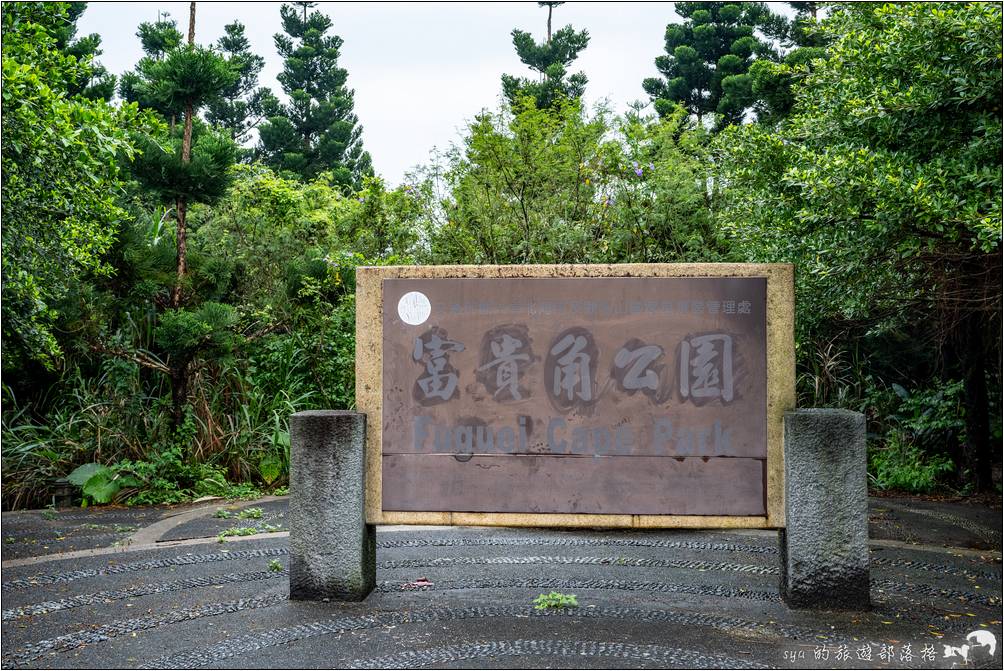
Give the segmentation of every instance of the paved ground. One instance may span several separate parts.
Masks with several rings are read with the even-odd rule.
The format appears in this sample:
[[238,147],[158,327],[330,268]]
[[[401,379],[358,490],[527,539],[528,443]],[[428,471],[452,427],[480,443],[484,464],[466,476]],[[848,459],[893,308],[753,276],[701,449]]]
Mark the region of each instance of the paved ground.
[[[868,613],[791,612],[779,601],[777,540],[774,533],[560,531],[523,529],[389,527],[378,530],[378,589],[362,604],[288,602],[284,498],[228,506],[219,502],[171,508],[34,511],[3,514],[2,663],[3,668],[110,667],[241,667],[658,668],[663,667],[1000,668],[1001,650],[970,645],[966,665],[957,653],[968,633],[983,629],[1001,643],[1001,508],[883,498],[871,500],[873,611]],[[550,590],[577,595],[579,607],[551,612],[534,611],[532,598]],[[246,527],[263,533],[217,541],[223,530]],[[234,517],[251,507],[262,511],[243,518]],[[222,507],[232,518],[214,517]]]

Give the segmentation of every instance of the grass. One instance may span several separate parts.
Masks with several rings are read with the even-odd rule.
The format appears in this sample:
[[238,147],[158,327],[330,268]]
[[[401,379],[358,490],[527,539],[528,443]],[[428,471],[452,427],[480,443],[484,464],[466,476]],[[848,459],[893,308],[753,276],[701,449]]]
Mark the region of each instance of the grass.
[[548,594],[541,594],[533,600],[534,608],[538,610],[578,607],[576,595],[569,594],[565,594],[558,592],[552,592]]

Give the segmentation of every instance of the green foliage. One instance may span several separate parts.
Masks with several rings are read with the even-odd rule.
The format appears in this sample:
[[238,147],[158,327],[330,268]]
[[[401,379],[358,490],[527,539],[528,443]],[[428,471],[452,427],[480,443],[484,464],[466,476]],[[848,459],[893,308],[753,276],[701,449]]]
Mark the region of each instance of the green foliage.
[[552,592],[548,594],[541,594],[533,600],[534,607],[538,610],[554,609],[578,607],[576,595],[566,594],[556,592]]
[[218,542],[222,543],[226,537],[240,537],[254,535],[260,532],[256,527],[233,527],[225,530],[218,534]]
[[235,322],[235,309],[231,306],[208,301],[193,309],[168,310],[161,317],[161,322],[155,331],[155,340],[160,348],[167,356],[185,360],[189,359],[199,352],[214,356],[225,356],[233,346],[234,336],[232,329]]
[[948,476],[956,470],[952,455],[965,432],[964,410],[962,401],[963,383],[956,381],[949,381],[933,388],[910,391],[895,383],[885,390],[870,389],[866,397],[866,407],[873,430],[869,446],[869,474],[872,485],[880,490],[890,489],[916,493],[927,493],[948,485]]
[[755,34],[755,30],[776,25],[777,20],[764,3],[680,2],[674,4],[676,13],[685,19],[683,24],[668,24],[665,34],[665,55],[657,56],[655,63],[663,78],[645,78],[643,86],[661,115],[672,113],[675,105],[681,104],[700,121],[705,115],[716,114],[716,129],[739,123],[754,101],[751,78],[748,72],[755,58],[770,58],[775,55],[773,47]]
[[81,465],[68,475],[67,479],[70,483],[80,487],[85,500],[90,500],[96,503],[108,503],[116,496],[123,487],[137,487],[141,484],[138,479],[117,472],[113,469],[99,464],[90,463]]
[[871,484],[879,490],[894,490],[915,493],[930,493],[940,486],[943,478],[954,470],[953,461],[946,455],[930,455],[914,444],[902,433],[894,432],[887,435],[884,446],[869,446],[868,465]]
[[52,331],[54,304],[86,273],[109,273],[101,257],[110,247],[124,212],[115,199],[123,186],[120,158],[133,156],[135,146],[125,129],[142,127],[147,121],[133,106],[114,107],[101,100],[72,97],[69,90],[92,74],[88,66],[59,50],[57,40],[67,26],[66,6],[58,3],[16,3],[4,8],[2,23],[3,40],[2,151],[2,213],[4,228],[2,275],[3,295],[2,304],[4,371],[12,371],[35,359],[53,368],[61,352]]
[[[915,356],[902,362],[889,382],[951,377],[966,379],[966,450],[955,457],[959,471],[968,470],[988,487],[992,451],[988,433],[987,379],[999,379],[1000,294],[1000,224],[1002,215],[1000,6],[985,4],[902,3],[840,6],[819,26],[827,43],[825,59],[816,59],[794,87],[794,112],[776,129],[750,125],[725,131],[715,146],[727,188],[722,195],[721,222],[743,261],[789,261],[797,265],[798,337],[803,366],[812,343],[860,341],[905,342]],[[865,358],[894,359],[895,351]]]
[[424,204],[422,218],[428,247],[417,256],[432,263],[488,263],[492,264],[709,260],[717,257],[708,207],[702,131],[691,128],[683,112],[658,120],[634,116],[614,121],[602,109],[590,117],[577,101],[567,102],[542,111],[528,97],[514,110],[480,114],[469,128],[462,153],[457,149],[413,191]]
[[98,34],[92,34],[78,38],[76,23],[86,8],[87,2],[72,2],[66,4],[66,22],[56,28],[56,46],[67,55],[73,57],[83,67],[78,78],[67,86],[67,92],[71,97],[79,95],[88,99],[110,101],[114,95],[116,86],[116,77],[108,72],[96,59],[102,52],[100,48],[101,38]]
[[259,156],[277,171],[289,172],[309,181],[324,172],[330,172],[332,181],[343,187],[358,187],[364,177],[372,173],[370,155],[363,150],[361,137],[362,129],[353,111],[353,92],[346,87],[348,72],[337,65],[343,41],[340,37],[326,34],[332,25],[331,19],[318,11],[307,13],[307,6],[302,5],[302,15],[291,5],[283,4],[280,11],[285,34],[276,34],[275,41],[279,54],[284,60],[284,70],[277,77],[290,102],[286,105],[274,105],[268,120],[259,129]]
[[558,2],[537,3],[548,8],[547,40],[538,44],[529,33],[515,28],[512,32],[513,44],[520,59],[531,70],[537,73],[537,80],[513,77],[507,74],[502,75],[503,92],[513,108],[521,106],[521,98],[532,97],[538,109],[549,109],[564,100],[574,100],[582,97],[587,81],[586,75],[581,72],[566,77],[568,67],[589,44],[589,36],[587,30],[575,31],[570,24],[551,34],[551,13],[554,7],[564,3]]
[[224,26],[225,33],[215,45],[236,75],[232,84],[221,89],[218,97],[208,102],[207,120],[216,127],[226,129],[234,142],[242,144],[249,140],[251,131],[265,118],[267,111],[272,109],[279,103],[268,88],[258,86],[258,77],[264,66],[264,58],[252,52],[250,43],[245,34],[245,27],[239,20]]
[[136,35],[140,40],[142,48],[145,54],[156,61],[162,60],[165,55],[181,45],[183,37],[182,33],[178,30],[176,22],[169,18],[169,14],[165,12],[158,12],[158,20],[154,22],[142,22],[138,28]]
[[268,570],[271,572],[275,572],[280,573],[284,570],[284,566],[282,564],[280,560],[273,559],[268,562]]
[[142,106],[151,107],[168,115],[180,115],[189,106],[198,109],[209,103],[219,99],[222,92],[233,87],[238,80],[238,71],[214,50],[196,45],[181,45],[170,50],[160,59],[148,57],[141,60],[137,67],[138,80],[133,80],[132,91]]
[[251,507],[240,511],[235,514],[224,508],[218,509],[214,514],[214,518],[221,519],[259,519],[263,517],[263,513],[262,509],[255,507]]
[[173,203],[176,199],[183,198],[193,202],[207,203],[215,201],[225,193],[231,179],[229,168],[236,160],[238,149],[229,135],[209,129],[197,123],[193,134],[193,144],[189,163],[182,161],[182,130],[179,125],[174,131],[160,137],[148,136],[136,136],[135,141],[143,155],[133,164],[133,175],[151,192],[159,195],[164,202]]
[[[214,49],[190,46],[168,17],[139,27],[145,58],[119,81],[123,106],[100,101],[111,81],[96,63],[100,40],[75,35],[79,5],[18,3],[3,11],[3,409],[0,433],[4,507],[42,506],[69,475],[85,502],[172,503],[209,495],[236,498],[289,492],[289,414],[312,408],[355,407],[355,270],[358,265],[425,263],[591,263],[710,261],[787,261],[797,264],[799,404],[853,408],[868,413],[871,484],[915,491],[958,486],[986,472],[987,434],[999,436],[1000,374],[1001,63],[998,6],[986,4],[838,5],[818,23],[815,3],[791,3],[798,15],[790,22],[755,3],[677,3],[685,23],[669,27],[661,78],[645,88],[656,101],[656,116],[642,116],[640,102],[622,117],[582,107],[583,76],[565,72],[589,40],[585,31],[551,30],[543,43],[514,30],[514,46],[537,79],[504,78],[507,105],[475,117],[458,145],[394,189],[372,175],[330,19],[302,3],[282,7],[285,107],[256,85],[262,59],[251,53],[241,23],[231,23]],[[253,162],[237,146],[265,115],[258,152],[273,168]],[[758,123],[712,136],[700,116],[714,113],[719,126],[757,117]],[[574,597],[555,593],[539,597],[542,608],[574,604]],[[192,121],[191,161],[182,161],[185,121]],[[255,509],[233,514],[221,508],[219,518],[257,519]],[[278,530],[278,526],[236,527],[233,534]]]

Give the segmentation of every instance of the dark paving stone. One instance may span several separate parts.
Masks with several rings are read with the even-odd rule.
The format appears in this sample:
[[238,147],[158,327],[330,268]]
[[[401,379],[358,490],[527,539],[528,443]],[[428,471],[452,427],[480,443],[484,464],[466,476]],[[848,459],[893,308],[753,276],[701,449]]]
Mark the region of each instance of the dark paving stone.
[[166,506],[140,508],[104,507],[86,509],[72,508],[49,510],[6,512],[2,514],[2,557],[3,561],[81,550],[107,547],[122,543],[133,532],[160,519],[173,510]]
[[[1001,566],[999,553],[963,553],[921,546],[872,545],[873,612],[849,613],[788,610],[778,597],[776,534],[691,531],[626,531],[454,528],[378,532],[378,587],[362,604],[290,602],[288,598],[288,542],[284,538],[226,543],[215,542],[50,561],[3,570],[2,667],[9,668],[199,667],[514,668],[665,668],[682,667],[943,668],[943,645],[962,646],[968,633],[984,627],[1001,639]],[[580,607],[556,612],[535,610],[531,604],[538,594],[553,591],[576,594]],[[219,525],[246,521],[202,519],[171,534],[216,536]],[[951,538],[943,527],[926,526],[914,535],[935,546]],[[896,510],[900,520],[921,526],[941,518]],[[986,517],[963,511],[975,525],[966,535],[988,529]],[[259,505],[267,515],[284,513],[284,500]],[[884,646],[896,647],[895,664],[878,658]],[[69,528],[97,533],[85,516]],[[936,661],[919,659],[923,646],[934,646]],[[898,660],[904,644],[912,645],[913,662]],[[857,649],[869,645],[872,661],[856,659]],[[852,659],[837,661],[839,646],[846,646]],[[934,506],[933,512],[956,515],[956,508]],[[991,668],[983,658],[967,668]],[[40,528],[38,518],[17,528]],[[424,577],[431,587],[409,585]],[[827,659],[813,657],[825,647]]]
[[992,506],[937,502],[889,497],[870,498],[869,513],[869,535],[871,539],[895,540],[911,543],[989,550],[1000,550],[1002,539],[1002,518],[1000,505]]
[[[181,524],[161,536],[162,541],[206,538],[215,537],[229,528],[254,528],[258,532],[267,532],[266,524],[287,532],[286,515],[288,508],[288,499],[282,500],[248,504],[244,503],[230,504],[223,502],[213,508],[213,512],[206,516]],[[241,519],[240,514],[250,509],[257,509],[262,511],[262,518],[245,517]],[[225,519],[214,517],[215,511],[223,511],[232,517]]]

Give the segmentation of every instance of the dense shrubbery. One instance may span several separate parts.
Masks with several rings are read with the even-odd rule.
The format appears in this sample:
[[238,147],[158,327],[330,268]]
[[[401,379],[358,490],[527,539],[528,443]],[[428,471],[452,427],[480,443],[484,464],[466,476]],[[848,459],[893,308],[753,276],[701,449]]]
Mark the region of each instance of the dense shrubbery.
[[[12,196],[8,166],[24,162],[23,149],[41,141],[28,126],[5,127],[11,99],[4,97],[4,259],[3,506],[47,505],[57,480],[70,476],[86,502],[177,502],[203,496],[246,496],[283,487],[288,478],[288,414],[302,409],[354,407],[355,267],[363,264],[750,261],[794,262],[798,269],[798,388],[800,405],[859,409],[868,415],[871,486],[914,491],[988,486],[987,439],[1000,443],[999,286],[1000,180],[1000,47],[987,44],[1001,11],[990,5],[837,8],[811,42],[812,56],[750,67],[750,96],[761,90],[770,97],[750,102],[763,121],[715,134],[661,97],[657,116],[616,116],[560,95],[538,110],[532,91],[512,90],[510,105],[475,117],[460,143],[393,190],[364,170],[304,176],[245,162],[211,175],[220,192],[201,199],[188,188],[186,265],[178,270],[177,204],[154,195],[144,172],[157,156],[172,164],[178,154],[151,154],[144,163],[127,163],[132,151],[164,135],[169,123],[67,95],[78,65],[59,58],[57,41],[43,39],[58,11],[25,5],[4,9],[4,77],[26,87],[32,66],[46,82],[38,109],[110,134],[65,180],[45,171],[31,189],[47,189],[102,216],[70,221],[68,232]],[[30,22],[40,41],[36,52],[8,37]],[[149,136],[129,136],[112,124],[116,119]],[[32,267],[32,254],[49,253],[51,262]],[[84,240],[96,221],[108,235]],[[18,236],[35,236],[42,244],[28,250]],[[130,182],[123,165],[144,167]],[[197,119],[193,136],[210,137]],[[116,151],[124,163],[106,163]]]

